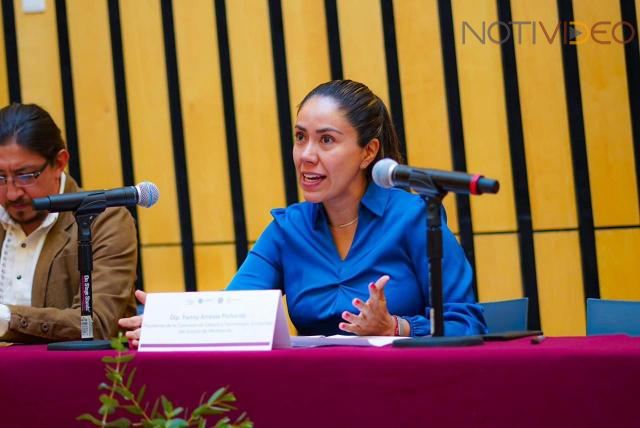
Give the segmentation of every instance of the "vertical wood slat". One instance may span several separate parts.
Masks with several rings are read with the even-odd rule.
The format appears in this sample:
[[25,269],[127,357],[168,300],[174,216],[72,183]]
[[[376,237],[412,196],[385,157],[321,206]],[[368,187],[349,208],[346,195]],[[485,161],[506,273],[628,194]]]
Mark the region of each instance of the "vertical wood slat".
[[555,0],[544,0],[533,2],[525,0],[512,0],[513,20],[521,22],[536,22],[536,37],[534,41],[532,25],[521,25],[521,32],[515,33],[513,37],[521,37],[521,42],[516,43],[519,89],[521,96],[522,115],[533,229],[576,228],[577,224],[575,190],[573,184],[573,171],[563,79],[562,59],[559,47],[560,39],[556,38],[554,43],[549,43],[541,31],[541,24],[551,32],[558,22]]
[[592,36],[587,42],[577,41],[577,45],[582,93],[586,141],[593,206],[594,226],[638,225],[640,221],[640,206],[636,187],[635,172],[636,165],[634,160],[624,50],[624,46],[612,37],[622,38],[622,32],[620,28],[611,35],[614,25],[621,20],[619,2],[603,2],[596,0],[574,0],[574,19],[591,28],[597,22],[608,21],[613,24],[598,27],[609,32],[596,36],[599,40],[610,44],[596,43]]
[[75,0],[67,2],[69,38],[76,109],[76,117],[83,186],[88,189],[104,189],[123,186],[114,84],[107,4],[101,1],[84,2]]
[[297,107],[307,93],[321,83],[331,80],[325,13],[323,0],[310,0],[301,2],[297,0],[282,0],[282,5],[284,32],[287,57],[287,68],[288,72],[292,123],[294,123],[297,115]]
[[[458,62],[463,121],[465,133],[465,145],[467,160],[467,168],[470,173],[480,173],[499,180],[501,185],[500,193],[494,196],[471,199],[474,232],[505,231],[516,229],[516,220],[507,124],[500,45],[489,41],[484,44],[473,38],[467,29],[465,41],[462,33],[463,23],[467,22],[476,30],[482,28],[482,23],[492,23],[498,19],[495,0],[453,0],[453,11]],[[499,38],[497,28],[494,27],[493,36],[495,40]]]
[[523,291],[520,266],[520,257],[518,249],[518,236],[514,233],[486,235],[475,235],[474,244],[476,252],[476,272],[478,287],[478,300],[483,302],[512,299],[523,297]]
[[637,273],[638,261],[640,253],[640,229],[622,229],[596,230],[596,241],[598,253],[598,268],[600,279],[600,289],[601,297],[607,299],[640,300],[640,280]]
[[267,2],[254,0],[239,0],[227,2],[228,29],[236,113],[241,170],[248,235],[249,240],[255,241],[271,220],[270,209],[285,206],[283,175],[278,137],[279,133],[269,21]]
[[60,70],[55,8],[52,1],[43,13],[23,13],[22,0],[14,0],[20,78],[22,98],[22,103],[36,103],[48,111],[64,135],[65,129]]
[[[4,106],[9,104],[10,99],[9,92],[9,88],[7,68],[6,53],[5,44],[5,33],[4,22],[0,18],[0,106]],[[4,6],[0,3],[0,10]],[[3,14],[6,11],[2,10]]]
[[139,210],[139,225],[145,271],[145,288],[149,291],[184,290],[182,258],[179,245],[180,236],[169,111],[160,3],[152,0],[142,0],[137,2],[120,1],[123,45],[134,169],[135,181],[149,180],[157,184],[161,194],[158,204],[148,210]]
[[[419,0],[394,2],[394,8],[400,73],[403,101],[405,130],[407,151],[409,155],[408,164],[425,167],[448,170],[452,169],[451,144],[449,135],[443,64],[442,58],[437,2],[426,2]],[[444,204],[448,219],[448,226],[454,233],[458,232],[458,220],[454,194],[444,199]]]
[[[184,127],[185,149],[187,158],[194,240],[196,245],[226,242],[232,242],[234,238],[224,116],[221,90],[216,30],[213,2],[205,0],[187,2],[173,2],[177,56],[181,94],[181,104]],[[232,245],[207,245],[206,248],[196,248],[196,273],[199,289],[223,288],[230,275],[221,274],[228,268],[220,264],[222,259],[228,262],[235,272],[235,254],[229,254]]]
[[384,101],[385,105],[389,107],[389,97],[381,11],[379,0],[337,0],[338,16],[344,78],[361,82],[365,84],[378,96]]
[[579,258],[576,254],[580,248],[578,232],[560,232],[538,233],[534,236],[536,259],[536,271],[540,283],[546,285],[539,288],[538,293],[540,305],[541,326],[545,334],[555,336],[565,336],[584,335],[586,330],[585,311],[585,295],[582,286],[582,272]]

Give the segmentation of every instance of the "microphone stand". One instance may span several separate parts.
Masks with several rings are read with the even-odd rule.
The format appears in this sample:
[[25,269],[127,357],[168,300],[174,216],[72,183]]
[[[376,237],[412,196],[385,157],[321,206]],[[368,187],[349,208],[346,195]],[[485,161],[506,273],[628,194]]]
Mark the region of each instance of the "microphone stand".
[[93,336],[92,281],[93,259],[91,225],[97,216],[105,210],[107,206],[104,192],[91,194],[86,197],[74,213],[78,229],[78,266],[80,277],[81,317],[80,316],[81,340],[51,343],[47,346],[49,350],[90,350],[111,349],[110,340],[95,340]]
[[397,340],[393,342],[393,347],[445,347],[483,345],[483,336],[445,336],[442,273],[443,246],[441,217],[442,207],[442,201],[448,192],[443,190],[432,181],[425,191],[425,186],[421,186],[420,195],[427,205],[427,254],[429,265],[430,284],[429,289],[431,308],[430,312],[431,328],[431,336],[408,339]]

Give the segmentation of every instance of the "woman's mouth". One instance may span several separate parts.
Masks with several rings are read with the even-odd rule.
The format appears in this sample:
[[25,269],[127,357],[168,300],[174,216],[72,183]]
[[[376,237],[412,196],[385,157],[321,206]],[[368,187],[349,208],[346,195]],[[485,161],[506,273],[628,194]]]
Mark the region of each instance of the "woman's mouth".
[[301,185],[305,188],[312,188],[318,186],[327,176],[319,174],[311,173],[301,173]]

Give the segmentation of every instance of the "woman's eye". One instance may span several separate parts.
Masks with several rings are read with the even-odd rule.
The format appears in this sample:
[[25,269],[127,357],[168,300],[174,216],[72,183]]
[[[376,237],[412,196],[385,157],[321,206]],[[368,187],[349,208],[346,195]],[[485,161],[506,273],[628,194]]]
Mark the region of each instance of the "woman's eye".
[[321,141],[326,144],[329,144],[334,142],[334,141],[333,137],[325,135],[321,137]]
[[301,132],[296,132],[294,136],[295,137],[295,141],[299,142],[304,140],[304,134]]

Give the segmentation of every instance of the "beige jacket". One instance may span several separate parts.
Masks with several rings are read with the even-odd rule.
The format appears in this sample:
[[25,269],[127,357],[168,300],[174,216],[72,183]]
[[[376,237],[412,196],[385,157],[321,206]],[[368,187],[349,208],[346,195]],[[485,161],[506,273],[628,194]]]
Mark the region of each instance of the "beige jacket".
[[[26,343],[71,340],[80,339],[80,303],[77,249],[77,226],[72,212],[62,212],[48,234],[34,272],[31,306],[9,305],[11,316],[8,330],[1,340]],[[119,318],[135,314],[134,284],[136,275],[137,251],[136,231],[133,219],[127,209],[120,207],[107,209],[96,218],[92,225],[93,268],[92,279],[94,338],[109,338],[117,335]],[[74,180],[67,176],[65,194],[79,191]],[[5,237],[5,230],[0,226],[0,249]]]

